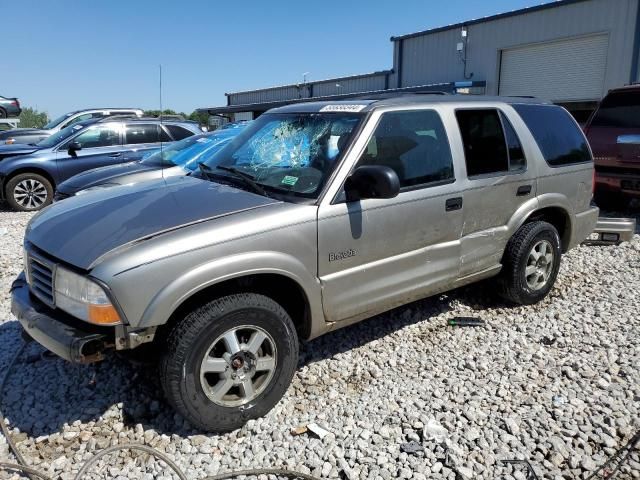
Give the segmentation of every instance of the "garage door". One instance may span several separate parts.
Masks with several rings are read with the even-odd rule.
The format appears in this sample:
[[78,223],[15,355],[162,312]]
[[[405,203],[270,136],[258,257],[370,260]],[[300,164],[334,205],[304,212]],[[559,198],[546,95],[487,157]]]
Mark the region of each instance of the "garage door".
[[605,34],[571,39],[555,42],[525,46],[502,51],[499,91],[501,95],[530,95],[557,102],[570,101],[597,100],[602,97],[608,45],[608,36]]

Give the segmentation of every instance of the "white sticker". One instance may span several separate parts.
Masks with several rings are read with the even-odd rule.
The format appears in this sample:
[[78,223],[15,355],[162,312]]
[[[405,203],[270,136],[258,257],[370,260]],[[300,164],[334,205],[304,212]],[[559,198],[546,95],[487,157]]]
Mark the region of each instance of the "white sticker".
[[328,105],[320,109],[320,112],[358,112],[364,109],[367,105],[351,104],[337,104],[333,105]]

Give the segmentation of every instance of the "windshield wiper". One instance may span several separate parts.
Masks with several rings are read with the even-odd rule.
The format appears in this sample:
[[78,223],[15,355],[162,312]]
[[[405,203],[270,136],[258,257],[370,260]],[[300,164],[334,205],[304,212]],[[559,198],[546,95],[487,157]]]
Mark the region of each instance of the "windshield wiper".
[[239,170],[237,168],[228,166],[221,165],[217,165],[216,169],[222,170],[234,174],[237,178],[242,179],[245,184],[249,186],[255,192],[263,196],[269,197],[270,196],[263,187],[256,182],[254,177],[249,174]]
[[270,197],[266,190],[257,183],[254,180],[252,176],[233,167],[221,166],[219,165],[215,167],[220,170],[227,171],[235,175],[232,177],[225,175],[216,175],[212,168],[202,162],[198,162],[198,165],[201,172],[209,179],[216,177],[223,177],[227,179],[233,178],[241,180],[243,184],[247,185],[254,192],[266,197]]

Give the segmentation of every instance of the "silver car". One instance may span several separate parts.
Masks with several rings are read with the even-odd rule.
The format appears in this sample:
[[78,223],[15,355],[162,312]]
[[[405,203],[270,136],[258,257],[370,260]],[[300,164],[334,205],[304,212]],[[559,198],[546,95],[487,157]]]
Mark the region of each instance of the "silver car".
[[415,300],[491,277],[498,291],[513,304],[531,304],[542,300],[554,286],[562,255],[591,234],[599,211],[592,206],[593,168],[592,154],[580,127],[563,108],[530,99],[418,95],[379,100],[307,103],[284,107],[265,113],[200,168],[198,174],[90,192],[52,205],[34,217],[26,230],[24,271],[12,287],[12,310],[28,335],[59,356],[74,362],[100,361],[109,351],[153,347],[160,356],[160,376],[168,401],[196,427],[226,432],[268,412],[286,391],[296,368],[299,343]]

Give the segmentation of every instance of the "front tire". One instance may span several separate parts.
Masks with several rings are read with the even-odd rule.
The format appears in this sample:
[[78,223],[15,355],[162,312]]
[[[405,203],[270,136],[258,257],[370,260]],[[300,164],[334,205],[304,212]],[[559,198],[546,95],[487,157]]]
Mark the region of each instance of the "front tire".
[[51,203],[53,198],[53,187],[49,180],[41,175],[34,173],[22,173],[11,178],[6,184],[5,197],[12,209],[19,211],[36,211],[45,207]]
[[554,226],[544,221],[534,221],[521,227],[508,242],[503,258],[503,266],[499,279],[501,295],[507,300],[520,305],[528,305],[536,303],[543,299],[553,287],[559,271],[561,256],[561,248],[559,234]]
[[226,432],[242,427],[248,420],[260,417],[270,411],[286,392],[297,366],[298,356],[298,339],[292,320],[280,305],[268,297],[253,293],[240,293],[219,298],[200,307],[188,314],[168,332],[166,349],[160,363],[160,379],[169,403],[197,428],[214,432]]

